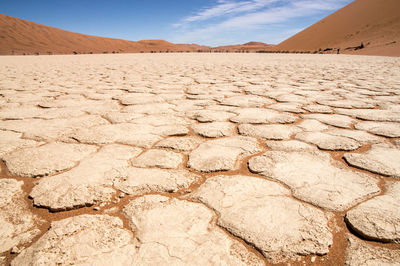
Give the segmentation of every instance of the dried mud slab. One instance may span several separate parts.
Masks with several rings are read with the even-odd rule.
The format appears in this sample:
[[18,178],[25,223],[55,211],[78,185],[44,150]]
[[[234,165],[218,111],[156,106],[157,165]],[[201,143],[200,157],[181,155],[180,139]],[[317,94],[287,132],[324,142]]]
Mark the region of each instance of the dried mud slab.
[[179,125],[175,126],[161,126],[157,127],[145,124],[122,123],[122,124],[101,125],[89,128],[82,128],[69,135],[69,137],[82,143],[93,144],[105,144],[118,143],[137,146],[144,148],[148,148],[165,136],[184,135],[188,134],[188,129],[184,126]]
[[194,137],[171,137],[162,140],[155,145],[155,148],[169,148],[178,151],[189,151],[194,149],[200,144],[205,141],[204,140]]
[[322,255],[327,253],[329,248],[332,244],[332,235],[328,226],[328,216],[318,209],[302,203],[291,198],[290,191],[277,183],[257,178],[245,176],[216,176],[209,179],[189,196],[202,202],[220,214],[217,224],[230,231],[234,235],[257,247],[269,261],[276,263],[297,258],[301,255],[316,254]]
[[104,115],[105,118],[109,121],[114,124],[121,123],[128,123],[134,119],[143,117],[143,114],[139,113],[126,112],[118,111],[113,111],[115,112],[110,112]]
[[174,136],[185,136],[189,133],[189,129],[185,126],[181,125],[163,125],[165,126],[160,126],[155,128],[154,133],[163,137]]
[[[58,108],[54,108],[44,109],[35,107],[23,106],[19,106],[17,107],[5,108],[1,109],[0,117],[6,120],[12,120],[37,119],[58,119],[75,118],[80,116],[84,116],[88,113],[81,109],[87,109],[89,108],[74,107]],[[91,114],[96,114],[100,112],[94,112]]]
[[376,136],[360,130],[339,129],[331,129],[324,132],[325,133],[332,135],[350,138],[360,143],[364,144],[377,143],[383,142],[386,140],[384,138]]
[[348,212],[345,217],[347,223],[357,232],[364,237],[370,239],[386,242],[400,242],[400,183],[395,182],[389,185],[385,194],[369,200],[359,205]]
[[31,106],[20,106],[16,107],[12,106],[13,107],[3,107],[0,111],[0,119],[9,120],[21,120],[29,118],[33,118],[36,116],[43,114],[46,111],[42,109],[37,107]]
[[31,147],[18,150],[10,153],[4,156],[3,159],[5,162],[8,169],[12,175],[26,177],[38,177],[50,175],[71,168],[82,159],[91,154],[97,151],[98,147],[81,144],[70,144],[58,142],[51,143],[36,147]]
[[230,112],[223,111],[209,110],[198,110],[196,111],[190,111],[186,114],[189,118],[194,119],[198,121],[203,123],[212,122],[225,122],[232,117],[236,115],[235,114]]
[[203,143],[189,154],[189,159],[187,165],[188,167],[201,172],[205,172],[226,171],[235,169],[239,166],[236,163],[240,156],[244,156],[256,153],[261,151],[256,139],[249,137],[237,136],[239,137],[229,137],[215,140],[211,140]]
[[400,112],[398,111],[387,110],[367,109],[356,109],[352,110],[340,109],[336,109],[335,111],[340,114],[350,115],[351,116],[364,120],[372,121],[391,122],[400,122]]
[[47,208],[53,211],[60,211],[83,207],[110,200],[115,191],[112,187],[113,183],[111,178],[107,178],[106,173],[116,168],[127,167],[129,159],[140,154],[141,149],[116,144],[112,144],[103,147],[96,153],[82,160],[79,165],[71,170],[61,174],[40,179],[33,189],[29,196],[33,198],[34,205]]
[[[281,95],[276,97],[272,96],[270,97],[275,99],[279,102],[297,103],[304,104],[310,104],[312,100],[312,99],[304,97],[304,96],[294,94],[290,93]],[[279,94],[281,94],[280,92]]]
[[268,108],[279,111],[295,113],[300,114],[300,113],[304,113],[306,112],[302,109],[302,105],[301,104],[291,103],[277,103],[275,104],[269,105]]
[[302,131],[301,129],[295,126],[287,125],[256,125],[246,124],[242,124],[238,126],[238,130],[241,135],[255,137],[272,140],[285,140],[289,139],[292,135]]
[[269,151],[260,156],[254,157],[249,160],[249,169],[254,172],[266,177],[281,181],[290,187],[295,197],[318,206],[334,211],[343,211],[357,204],[370,196],[380,192],[376,179],[365,174],[356,172],[345,168],[344,165],[336,165],[328,154],[320,152],[296,151],[287,152],[281,151]]
[[234,96],[226,98],[219,102],[223,105],[231,106],[244,107],[261,107],[266,104],[271,104],[275,102],[273,100],[258,96],[252,95],[241,95],[237,96]]
[[115,99],[119,100],[121,104],[126,105],[136,105],[152,103],[161,103],[165,101],[162,98],[157,95],[148,93],[127,93],[129,94],[124,94],[120,96],[112,97]]
[[95,106],[99,106],[103,105],[108,101],[101,102],[94,100],[90,100],[86,99],[81,95],[63,95],[56,98],[57,99],[49,98],[38,103],[38,107],[39,106],[46,109],[51,108],[55,108],[74,107],[81,107],[85,108]]
[[40,230],[36,227],[43,222],[33,214],[32,214],[24,200],[25,194],[22,189],[23,182],[12,179],[0,179],[0,253],[2,253],[20,245],[31,241],[34,237],[40,233]]
[[329,114],[333,113],[333,112],[332,108],[322,105],[315,104],[311,105],[308,105],[303,107],[303,109],[309,111],[310,113],[314,113]]
[[193,183],[199,180],[199,176],[188,171],[182,170],[147,169],[143,168],[128,167],[128,168],[115,169],[107,173],[107,177],[113,180],[114,187],[127,194],[132,195],[139,195],[152,192],[163,193],[172,193],[184,188],[188,188]]
[[172,151],[161,150],[155,149],[151,149],[146,151],[139,156],[131,160],[131,164],[136,167],[151,167],[169,169],[176,169],[182,163],[183,159],[183,155]]
[[345,137],[332,135],[320,132],[303,132],[296,134],[295,138],[302,141],[314,144],[319,148],[324,150],[343,151],[350,151],[355,150],[362,146],[360,143],[352,139]]
[[106,215],[81,215],[57,221],[52,222],[49,231],[44,234],[40,239],[28,248],[22,251],[11,263],[11,265],[86,265],[100,265],[106,262],[112,265],[134,265],[136,262],[136,243],[132,232],[123,228],[123,222],[119,218]]
[[41,119],[32,119],[16,120],[0,121],[0,129],[4,130],[8,130],[17,132],[24,133],[24,138],[39,141],[52,141],[59,140],[75,131],[79,129],[85,128],[89,128],[97,125],[101,125],[108,124],[107,120],[104,119],[99,116],[95,115],[86,115],[67,119],[51,119],[47,120]]
[[147,115],[137,118],[133,119],[129,122],[132,123],[142,125],[149,125],[157,127],[164,126],[172,125],[181,126],[185,126],[189,124],[187,120],[187,119],[184,118],[179,116],[171,115]]
[[351,126],[356,120],[345,115],[335,114],[304,114],[303,116],[302,114],[302,118],[307,119],[314,119],[326,124],[329,125],[341,128],[351,128]]
[[210,138],[215,138],[233,135],[235,130],[235,124],[228,122],[213,122],[211,123],[205,123],[195,124],[191,126],[191,127],[196,134],[203,137]]
[[[137,116],[132,118],[136,119],[134,118],[139,118],[139,115],[143,116],[144,115],[172,115],[176,112],[173,110],[177,107],[173,104],[165,103],[151,103],[147,104],[143,104],[137,105],[127,106],[123,108],[123,112],[125,112],[128,114],[133,114]],[[124,122],[128,122],[131,120],[122,120],[124,116],[122,112],[121,116],[117,114],[113,116],[115,118],[119,120],[119,123]],[[127,116],[126,116],[127,119],[129,117]]]
[[283,124],[289,124],[295,122],[297,119],[297,117],[289,113],[274,111],[276,110],[271,110],[259,108],[246,108],[244,109],[240,109],[234,112],[238,115],[230,119],[234,123],[257,124],[272,124],[276,123]]
[[329,129],[329,126],[318,121],[319,120],[309,119],[305,119],[295,126],[297,126],[301,128],[305,131],[323,131]]
[[346,251],[346,258],[345,265],[350,266],[374,266],[378,265],[387,266],[396,265],[400,265],[400,251],[377,246],[369,245],[350,235],[349,234],[348,239],[349,245]]
[[153,264],[160,265],[213,265],[217,264],[230,265],[264,265],[263,261],[253,253],[249,252],[240,242],[230,237],[221,229],[215,223],[216,217],[213,212],[201,204],[157,195],[148,195],[133,200],[122,210],[130,223],[131,228],[136,231],[140,245],[138,249],[138,259],[135,264],[142,265]]
[[374,144],[367,152],[361,153],[348,153],[344,155],[344,158],[349,165],[370,171],[371,172],[391,177],[400,178],[400,149],[395,146],[384,144]]
[[266,146],[272,150],[283,151],[315,151],[316,147],[312,145],[300,141],[294,140],[289,140],[287,141],[268,141],[266,142]]
[[318,101],[319,104],[328,106],[332,107],[341,108],[352,109],[354,108],[361,109],[365,108],[366,109],[374,108],[375,106],[373,104],[365,102],[358,100],[337,100],[333,101]]
[[37,146],[41,144],[43,144],[43,142],[38,142],[31,140],[22,139],[22,134],[20,133],[10,131],[6,131],[0,130],[0,157],[1,159],[4,155],[17,149],[30,147]]
[[400,123],[380,122],[376,122],[364,121],[356,124],[355,127],[356,129],[363,130],[367,131],[376,135],[392,138],[400,137]]

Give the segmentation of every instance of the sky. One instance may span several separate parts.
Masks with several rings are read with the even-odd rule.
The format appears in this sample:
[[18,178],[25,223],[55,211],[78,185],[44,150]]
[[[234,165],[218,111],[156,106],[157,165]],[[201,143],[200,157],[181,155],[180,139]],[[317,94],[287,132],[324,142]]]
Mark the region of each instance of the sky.
[[0,13],[67,30],[92,35],[130,40],[161,39],[176,43],[195,43],[203,45],[214,46],[245,43],[251,41],[260,41],[271,44],[276,44],[284,40],[350,3],[353,0],[149,0],[145,1],[127,0],[67,0],[0,0]]

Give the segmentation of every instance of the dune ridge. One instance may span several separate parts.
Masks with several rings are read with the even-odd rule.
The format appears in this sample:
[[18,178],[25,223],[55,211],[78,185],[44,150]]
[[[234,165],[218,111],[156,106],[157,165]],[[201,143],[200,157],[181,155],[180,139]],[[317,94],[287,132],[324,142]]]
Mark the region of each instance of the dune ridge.
[[279,44],[271,49],[277,51],[300,51],[337,52],[338,47],[341,53],[346,53],[372,55],[400,56],[400,0],[355,0],[355,1]]
[[204,46],[189,44],[175,44],[162,40],[151,40],[133,41],[93,36],[68,31],[1,14],[0,15],[0,54],[58,54],[89,53],[136,53],[143,52],[192,51],[209,48]]
[[261,42],[251,42],[241,45],[233,45],[216,47],[212,47],[195,44],[176,44],[163,40],[147,40],[133,41],[95,36],[72,32],[41,24],[1,14],[0,15],[0,55],[7,55],[38,54],[86,54],[91,53],[95,54],[104,53],[126,53],[173,52],[240,52],[264,50],[272,46]]

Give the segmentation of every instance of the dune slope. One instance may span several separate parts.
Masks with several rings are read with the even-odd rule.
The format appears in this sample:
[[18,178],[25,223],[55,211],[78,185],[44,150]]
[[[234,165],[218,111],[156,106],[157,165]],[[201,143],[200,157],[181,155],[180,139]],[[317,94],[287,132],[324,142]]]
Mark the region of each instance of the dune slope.
[[52,27],[0,14],[0,54],[6,55],[13,54],[61,54],[84,53],[123,53],[161,51],[192,51],[198,49],[204,49],[204,46],[197,46],[181,44],[177,45],[163,40],[150,40],[134,42],[125,40],[108,38],[93,36],[67,31]]
[[[336,51],[339,47],[341,53],[348,53],[377,55],[400,56],[400,0],[355,0],[355,1],[297,34],[277,45],[273,50],[290,51],[313,51],[324,50],[332,48]],[[361,46],[361,42],[365,48],[356,50],[355,47]]]

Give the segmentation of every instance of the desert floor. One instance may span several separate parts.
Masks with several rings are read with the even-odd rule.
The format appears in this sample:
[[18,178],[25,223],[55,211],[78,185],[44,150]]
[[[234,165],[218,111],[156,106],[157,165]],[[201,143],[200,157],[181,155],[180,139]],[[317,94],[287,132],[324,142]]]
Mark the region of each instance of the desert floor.
[[255,265],[274,264],[309,265],[376,265],[400,263],[400,81],[400,58],[332,55],[213,54],[119,54],[114,55],[40,56],[8,56],[0,58],[0,152],[1,162],[0,187],[0,264],[25,265],[74,264],[115,265]]

